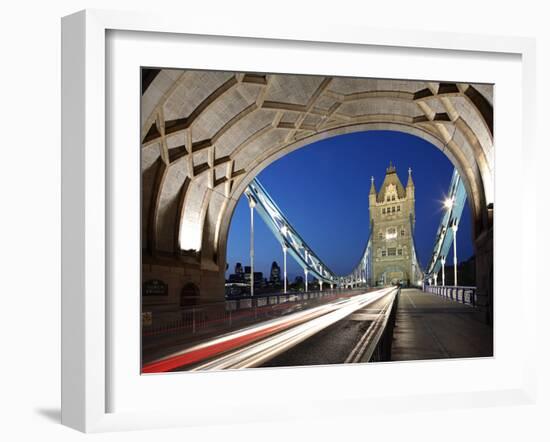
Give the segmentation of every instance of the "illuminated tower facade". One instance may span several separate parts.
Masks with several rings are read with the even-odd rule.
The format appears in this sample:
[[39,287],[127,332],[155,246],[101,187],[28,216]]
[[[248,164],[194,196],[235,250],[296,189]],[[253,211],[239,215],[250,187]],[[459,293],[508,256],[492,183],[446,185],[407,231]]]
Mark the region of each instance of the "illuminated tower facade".
[[371,178],[371,186],[369,194],[369,211],[371,223],[372,245],[372,282],[376,285],[400,284],[409,285],[414,274],[412,269],[413,259],[412,251],[413,243],[413,235],[415,220],[415,189],[412,177],[412,171],[409,167],[407,186],[403,186],[397,174],[396,168],[390,163],[379,192],[376,191],[374,177]]

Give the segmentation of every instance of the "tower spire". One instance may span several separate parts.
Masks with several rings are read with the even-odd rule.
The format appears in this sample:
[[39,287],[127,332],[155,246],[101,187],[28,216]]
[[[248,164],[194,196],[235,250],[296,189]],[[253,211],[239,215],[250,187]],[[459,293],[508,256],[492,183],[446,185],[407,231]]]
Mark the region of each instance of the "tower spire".
[[414,187],[414,183],[412,177],[412,169],[413,168],[409,167],[408,172],[408,178],[407,187]]
[[371,176],[371,183],[370,192],[368,193],[373,194],[374,194],[375,196],[376,192],[374,181],[374,176]]

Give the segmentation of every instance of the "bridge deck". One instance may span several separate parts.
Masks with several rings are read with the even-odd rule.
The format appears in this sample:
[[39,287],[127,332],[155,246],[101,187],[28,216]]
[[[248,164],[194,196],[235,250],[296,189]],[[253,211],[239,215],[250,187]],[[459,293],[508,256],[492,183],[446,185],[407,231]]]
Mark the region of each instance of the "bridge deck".
[[414,360],[467,357],[481,357],[493,355],[493,337],[492,328],[482,321],[482,316],[478,309],[415,289],[402,289],[398,306],[392,351],[392,360]]

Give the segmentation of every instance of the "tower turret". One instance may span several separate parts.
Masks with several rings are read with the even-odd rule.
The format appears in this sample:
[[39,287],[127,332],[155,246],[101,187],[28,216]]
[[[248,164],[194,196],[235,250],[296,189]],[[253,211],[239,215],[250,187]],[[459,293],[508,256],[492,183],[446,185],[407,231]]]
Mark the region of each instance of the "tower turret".
[[409,166],[408,173],[408,179],[406,187],[406,191],[407,195],[408,198],[412,198],[414,199],[415,186],[412,177],[412,170]]
[[373,209],[376,204],[377,194],[374,182],[374,176],[371,176],[371,185],[369,194],[369,198],[370,218],[370,223],[372,227],[373,221]]

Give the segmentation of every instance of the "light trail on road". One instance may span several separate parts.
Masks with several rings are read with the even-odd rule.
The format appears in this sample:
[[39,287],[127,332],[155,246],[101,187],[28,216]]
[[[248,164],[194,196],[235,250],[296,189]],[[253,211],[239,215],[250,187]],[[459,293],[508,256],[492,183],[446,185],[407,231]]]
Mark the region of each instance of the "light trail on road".
[[191,371],[208,370],[234,369],[259,366],[266,361],[296,345],[327,327],[341,320],[355,311],[365,307],[390,293],[396,288],[387,288],[354,296],[350,298],[337,301],[249,327],[214,339],[168,356],[143,366],[142,373],[155,373],[164,372],[187,366],[192,366]]

